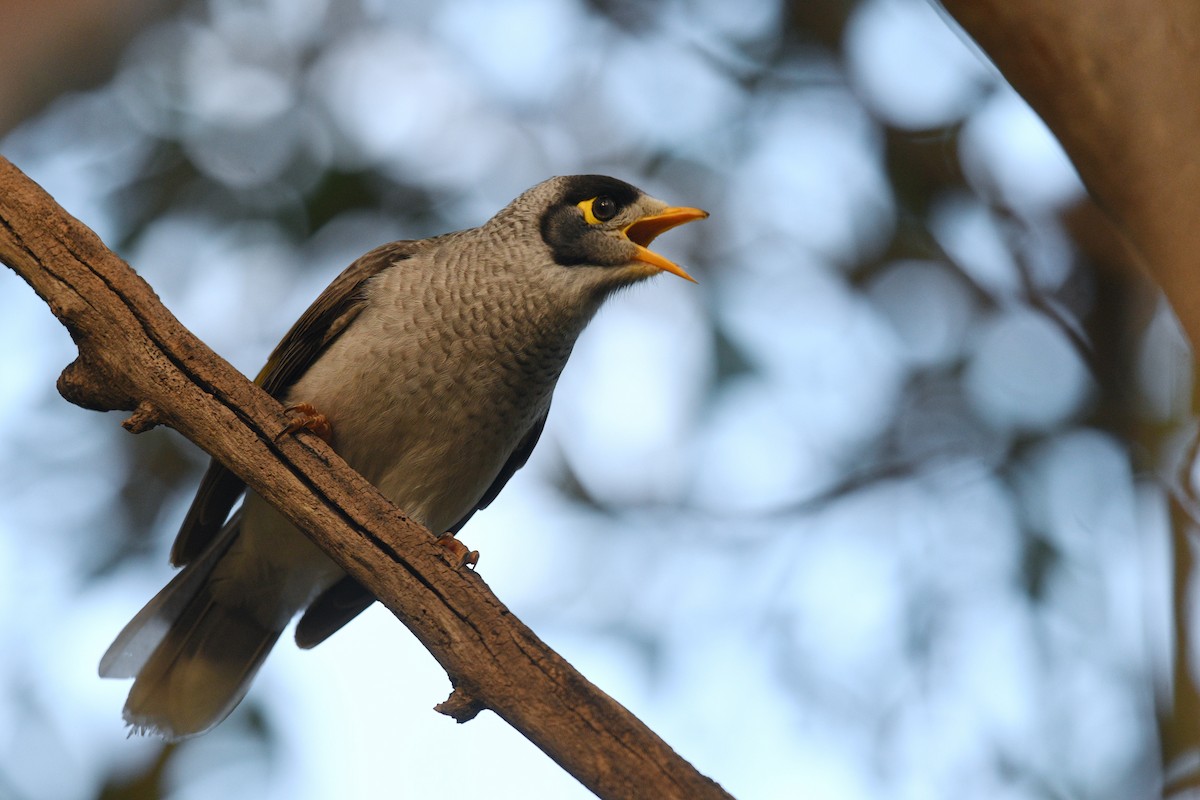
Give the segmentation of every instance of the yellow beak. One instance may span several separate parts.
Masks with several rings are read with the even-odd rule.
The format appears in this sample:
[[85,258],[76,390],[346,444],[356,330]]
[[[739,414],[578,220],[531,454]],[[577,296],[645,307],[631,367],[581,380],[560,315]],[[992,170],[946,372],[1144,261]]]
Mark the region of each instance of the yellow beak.
[[646,216],[634,221],[624,228],[622,233],[637,246],[635,260],[673,274],[692,282],[697,282],[686,271],[673,262],[647,249],[650,243],[661,233],[683,224],[708,217],[708,213],[699,209],[687,207],[669,207],[658,213]]

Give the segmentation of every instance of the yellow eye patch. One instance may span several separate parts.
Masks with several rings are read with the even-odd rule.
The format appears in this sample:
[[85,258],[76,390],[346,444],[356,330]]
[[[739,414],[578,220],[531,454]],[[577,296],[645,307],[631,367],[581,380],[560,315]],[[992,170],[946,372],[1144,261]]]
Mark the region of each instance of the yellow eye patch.
[[595,202],[596,198],[592,198],[579,202],[577,205],[583,213],[585,221],[591,225],[600,224],[600,220],[594,215],[593,206]]
[[597,225],[612,219],[616,214],[618,210],[616,202],[609,196],[605,194],[578,202],[577,206],[582,211],[585,221],[590,225]]

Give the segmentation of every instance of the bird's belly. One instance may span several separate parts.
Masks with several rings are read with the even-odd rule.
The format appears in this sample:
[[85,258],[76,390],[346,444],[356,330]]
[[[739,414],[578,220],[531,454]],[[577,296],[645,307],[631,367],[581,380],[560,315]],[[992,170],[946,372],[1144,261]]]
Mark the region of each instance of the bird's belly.
[[[543,392],[533,391],[517,382],[504,382],[479,369],[459,380],[443,363],[441,370],[424,370],[415,375],[394,372],[382,381],[378,370],[371,374],[355,373],[346,363],[322,359],[291,392],[290,402],[309,402],[330,419],[333,448],[354,468],[413,519],[439,533],[449,529],[472,510],[548,402],[549,387]],[[358,397],[348,398],[337,388],[352,381],[360,390]]]
[[509,454],[514,450],[528,425],[506,413],[485,423],[479,414],[472,414],[456,404],[433,403],[397,398],[391,409],[376,415],[365,424],[355,424],[354,419],[332,419],[336,449],[349,463],[410,517],[440,534],[451,527],[472,510],[501,469]]
[[[473,509],[518,442],[501,427],[472,424],[474,419],[445,404],[436,409],[422,402],[397,403],[378,411],[365,421],[353,413],[331,415],[334,440],[340,455],[410,517],[439,534],[447,530]],[[215,594],[260,616],[262,625],[280,626],[343,576],[343,572],[330,558],[256,493],[248,491],[243,508],[242,531],[227,557],[221,560],[212,577]]]
[[385,281],[403,281],[409,273],[397,269],[381,277],[374,300],[308,369],[287,394],[288,403],[310,403],[327,417],[332,427],[332,446],[347,462],[415,520],[439,533],[455,525],[475,507],[522,439],[548,407],[550,395],[581,324],[555,326],[551,335],[520,321],[486,294],[440,297],[435,284],[391,285]]

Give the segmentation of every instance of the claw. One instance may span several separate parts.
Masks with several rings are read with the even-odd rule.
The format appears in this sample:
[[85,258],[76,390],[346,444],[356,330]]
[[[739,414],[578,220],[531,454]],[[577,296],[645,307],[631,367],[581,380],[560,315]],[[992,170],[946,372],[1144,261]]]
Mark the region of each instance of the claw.
[[437,538],[435,543],[447,551],[446,556],[451,565],[460,570],[466,567],[473,570],[479,561],[479,552],[468,548],[451,533],[445,533]]
[[285,409],[285,413],[292,419],[280,434],[279,438],[303,429],[313,433],[327,443],[331,443],[332,435],[332,425],[326,416],[317,411],[315,407],[308,403],[299,403]]

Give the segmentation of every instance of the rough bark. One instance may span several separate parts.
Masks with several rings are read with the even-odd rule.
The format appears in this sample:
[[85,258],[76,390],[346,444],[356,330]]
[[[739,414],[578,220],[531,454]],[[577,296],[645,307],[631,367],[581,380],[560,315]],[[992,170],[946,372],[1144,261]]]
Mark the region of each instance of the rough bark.
[[639,720],[588,681],[522,624],[490,591],[478,574],[451,567],[430,532],[408,519],[312,434],[281,435],[288,423],[280,405],[195,338],[164,308],[148,284],[7,160],[0,158],[0,257],[32,286],[67,328],[79,349],[79,357],[63,371],[57,386],[67,400],[93,410],[134,410],[125,424],[133,433],[166,423],[222,461],[305,532],[350,574],[368,588],[412,631],[446,670],[455,691],[439,709],[463,722],[484,709],[492,709],[597,795],[607,798],[728,798],[718,784],[700,774]]
[[[1200,2],[1185,0],[941,0],[944,5],[1057,136],[1094,198],[1128,242],[1131,254],[1164,291],[1196,352],[1200,352],[1200,69]],[[1195,622],[1188,596],[1195,574],[1196,498],[1185,476],[1172,503],[1173,594],[1175,617],[1172,695],[1164,699],[1160,732],[1170,794],[1200,785],[1200,770],[1185,765],[1187,755],[1200,746],[1200,695],[1194,682],[1189,630]]]

